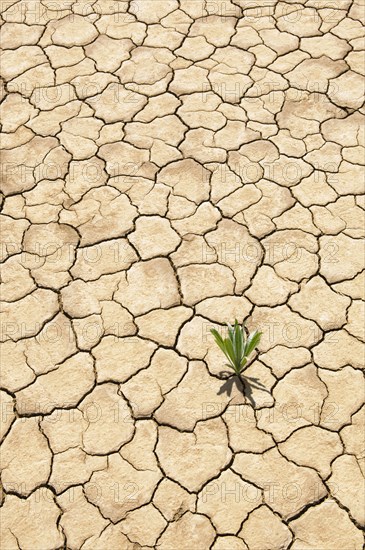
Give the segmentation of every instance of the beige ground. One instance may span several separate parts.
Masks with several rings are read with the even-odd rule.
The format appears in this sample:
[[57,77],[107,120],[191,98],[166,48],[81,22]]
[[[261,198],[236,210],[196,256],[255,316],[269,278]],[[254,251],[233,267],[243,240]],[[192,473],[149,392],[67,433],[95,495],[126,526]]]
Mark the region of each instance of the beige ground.
[[[106,550],[150,548],[165,550],[361,550],[365,520],[364,483],[363,271],[363,87],[364,57],[363,0],[130,0],[2,1],[2,71],[5,83],[2,106],[3,237],[2,404],[2,550]],[[208,331],[236,318],[264,331],[260,353],[247,370],[246,396],[234,378],[225,381],[223,357]]]

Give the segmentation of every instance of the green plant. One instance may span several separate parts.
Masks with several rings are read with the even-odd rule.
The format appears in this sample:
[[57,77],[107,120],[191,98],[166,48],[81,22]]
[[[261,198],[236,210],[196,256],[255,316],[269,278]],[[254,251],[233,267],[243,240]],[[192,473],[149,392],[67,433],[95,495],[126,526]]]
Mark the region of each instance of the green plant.
[[260,341],[262,333],[256,330],[246,337],[244,323],[241,328],[236,318],[233,328],[229,323],[227,323],[228,331],[228,338],[223,338],[216,329],[210,329],[213,335],[217,344],[226,356],[229,362],[227,366],[233,369],[239,377],[245,367],[249,357]]

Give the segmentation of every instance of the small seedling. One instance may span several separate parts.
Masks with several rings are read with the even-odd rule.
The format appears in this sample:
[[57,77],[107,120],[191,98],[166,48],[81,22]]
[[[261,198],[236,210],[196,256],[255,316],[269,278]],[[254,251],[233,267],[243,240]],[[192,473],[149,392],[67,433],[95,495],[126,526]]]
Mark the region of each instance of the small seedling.
[[228,338],[223,338],[216,329],[210,329],[213,335],[217,344],[223,352],[229,361],[226,365],[233,370],[240,378],[240,376],[246,365],[250,355],[258,345],[260,341],[262,333],[256,330],[253,332],[246,338],[246,334],[244,324],[241,327],[236,319],[233,327],[227,322],[228,332]]

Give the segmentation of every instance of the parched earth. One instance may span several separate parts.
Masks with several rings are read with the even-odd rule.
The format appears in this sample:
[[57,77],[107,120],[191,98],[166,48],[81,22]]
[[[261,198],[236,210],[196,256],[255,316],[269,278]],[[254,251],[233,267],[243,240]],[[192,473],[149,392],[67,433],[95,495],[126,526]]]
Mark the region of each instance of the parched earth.
[[[3,489],[0,514],[3,550],[150,550],[359,550],[363,548],[365,447],[364,436],[364,248],[363,151],[364,0],[56,0],[2,0],[2,193],[2,267],[1,476]],[[259,351],[246,370],[246,387],[227,375],[223,357],[209,331],[237,318],[264,332]]]

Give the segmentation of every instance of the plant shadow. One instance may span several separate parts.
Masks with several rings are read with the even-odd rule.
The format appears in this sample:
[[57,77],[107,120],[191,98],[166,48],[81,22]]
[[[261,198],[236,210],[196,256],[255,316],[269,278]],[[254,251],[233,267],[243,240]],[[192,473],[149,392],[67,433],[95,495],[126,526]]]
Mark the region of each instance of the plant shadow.
[[218,374],[222,377],[228,376],[218,393],[220,395],[226,393],[229,398],[232,394],[233,389],[235,385],[237,389],[246,398],[254,408],[256,405],[253,395],[253,389],[261,390],[267,393],[271,392],[260,382],[258,378],[248,376],[232,374],[228,371],[222,371]]

